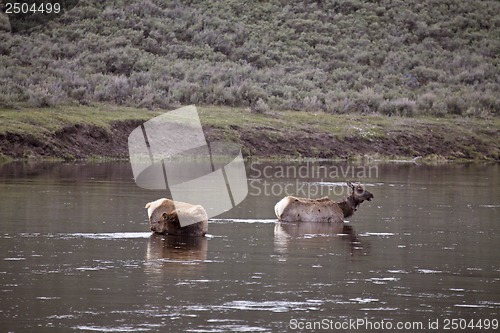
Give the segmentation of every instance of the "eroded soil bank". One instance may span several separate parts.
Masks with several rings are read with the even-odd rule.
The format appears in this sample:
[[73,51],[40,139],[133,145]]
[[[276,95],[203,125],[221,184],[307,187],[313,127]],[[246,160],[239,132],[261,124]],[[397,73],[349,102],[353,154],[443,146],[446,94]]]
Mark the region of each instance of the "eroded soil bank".
[[[360,156],[401,157],[413,158],[417,156],[435,158],[477,160],[500,160],[500,129],[497,120],[459,119],[402,118],[377,116],[312,114],[303,112],[293,112],[262,115],[235,109],[219,109],[201,108],[199,111],[207,141],[225,140],[240,143],[244,156],[263,157],[272,157],[351,158]],[[9,127],[5,119],[0,119],[3,123],[0,132],[0,152],[4,157],[15,158],[54,158],[67,160],[97,157],[128,158],[127,138],[130,132],[145,120],[157,116],[158,111],[145,115],[142,109],[141,117],[133,117],[117,120],[110,118],[100,122],[79,121],[73,112],[72,119],[61,121],[59,126],[44,126],[42,121],[31,127],[27,126]]]

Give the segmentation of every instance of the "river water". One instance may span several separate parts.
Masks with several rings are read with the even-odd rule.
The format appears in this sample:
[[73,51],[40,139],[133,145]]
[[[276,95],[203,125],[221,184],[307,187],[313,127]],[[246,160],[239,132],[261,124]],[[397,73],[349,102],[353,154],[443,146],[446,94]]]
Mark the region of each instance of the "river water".
[[[209,221],[209,235],[204,238],[183,238],[150,234],[144,204],[163,196],[162,192],[141,189],[134,184],[129,162],[64,164],[60,163],[6,164],[0,166],[0,328],[2,332],[156,332],[269,332],[334,330],[373,331],[379,328],[404,327],[411,331],[445,330],[454,323],[469,331],[491,331],[498,326],[500,303],[500,164],[450,164],[433,166],[399,163],[363,166],[322,162],[247,163],[249,194],[235,209]],[[364,203],[345,225],[329,224],[280,224],[275,220],[273,205],[287,193],[316,197],[327,195],[340,200],[346,193],[345,178],[360,180],[375,197],[373,201]]]

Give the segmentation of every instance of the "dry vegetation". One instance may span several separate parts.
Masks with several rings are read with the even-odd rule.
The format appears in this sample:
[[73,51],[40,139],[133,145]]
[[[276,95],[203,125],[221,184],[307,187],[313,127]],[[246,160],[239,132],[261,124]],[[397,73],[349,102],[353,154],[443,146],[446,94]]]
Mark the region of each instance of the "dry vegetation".
[[500,1],[423,0],[419,1],[389,0],[367,1],[357,0],[335,1],[217,1],[213,0],[173,1],[99,1],[81,0],[77,6],[51,22],[20,32],[13,32],[5,16],[0,19],[0,108],[44,107],[103,103],[154,109],[189,104],[251,107],[255,112],[265,113],[271,110],[300,110],[338,114],[377,114],[406,116],[427,115],[443,116],[449,114],[484,118],[500,115],[500,38]]

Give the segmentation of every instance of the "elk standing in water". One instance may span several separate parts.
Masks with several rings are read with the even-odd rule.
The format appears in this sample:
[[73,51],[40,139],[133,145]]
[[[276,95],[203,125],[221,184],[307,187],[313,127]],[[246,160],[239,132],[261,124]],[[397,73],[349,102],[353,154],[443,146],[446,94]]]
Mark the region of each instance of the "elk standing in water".
[[288,196],[279,201],[275,206],[275,213],[279,221],[286,222],[343,222],[345,218],[353,215],[359,205],[365,200],[370,201],[374,196],[359,184],[355,185],[348,180],[346,184],[350,187],[351,191],[350,195],[342,202],[335,202],[327,197],[316,199],[300,198]]
[[[208,227],[208,218],[205,209],[200,205],[193,205],[188,203],[170,200],[170,199],[163,198],[152,202],[147,203],[145,207],[148,211],[148,216],[151,230],[157,233],[174,235],[193,236],[203,236],[207,233]],[[181,227],[180,220],[181,218],[187,225]]]

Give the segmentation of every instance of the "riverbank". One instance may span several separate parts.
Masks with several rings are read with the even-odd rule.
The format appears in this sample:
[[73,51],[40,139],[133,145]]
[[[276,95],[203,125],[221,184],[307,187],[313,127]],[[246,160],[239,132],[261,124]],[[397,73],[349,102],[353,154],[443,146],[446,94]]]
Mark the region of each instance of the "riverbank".
[[[241,144],[244,157],[278,158],[282,157],[307,158],[348,159],[363,157],[374,157],[388,159],[413,158],[457,160],[500,160],[500,118],[484,119],[459,117],[449,118],[416,117],[412,118],[371,115],[335,115],[319,112],[270,112],[263,114],[252,113],[248,109],[223,107],[197,107],[207,141],[227,140]],[[93,106],[74,106],[36,109],[0,110],[0,156],[5,159],[45,158],[69,160],[107,157],[112,158],[128,158],[127,138],[131,131],[145,121],[163,113],[168,110],[154,111],[110,105]]]

